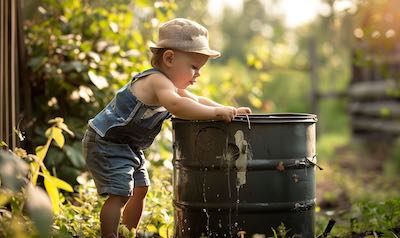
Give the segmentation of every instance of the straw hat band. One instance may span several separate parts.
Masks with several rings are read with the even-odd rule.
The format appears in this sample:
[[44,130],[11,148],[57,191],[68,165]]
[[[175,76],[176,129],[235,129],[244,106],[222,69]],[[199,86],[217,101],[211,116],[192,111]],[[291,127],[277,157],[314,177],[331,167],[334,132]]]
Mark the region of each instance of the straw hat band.
[[168,39],[162,40],[157,43],[157,47],[162,48],[168,48],[186,50],[198,50],[209,49],[208,40],[204,37],[202,36],[198,36],[192,40],[183,40],[179,37],[172,39]]

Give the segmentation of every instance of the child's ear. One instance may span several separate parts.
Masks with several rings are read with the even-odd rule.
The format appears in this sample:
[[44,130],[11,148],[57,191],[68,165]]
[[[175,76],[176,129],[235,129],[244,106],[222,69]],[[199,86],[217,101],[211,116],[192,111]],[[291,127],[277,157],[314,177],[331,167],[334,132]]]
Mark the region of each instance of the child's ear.
[[175,55],[174,51],[170,50],[166,50],[163,54],[163,57],[162,58],[165,65],[169,67],[173,65],[175,59]]

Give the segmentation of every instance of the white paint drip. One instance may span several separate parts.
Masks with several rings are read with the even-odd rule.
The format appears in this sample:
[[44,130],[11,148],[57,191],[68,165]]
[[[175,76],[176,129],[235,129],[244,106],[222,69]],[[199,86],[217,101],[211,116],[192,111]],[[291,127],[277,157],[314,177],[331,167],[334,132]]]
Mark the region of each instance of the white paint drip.
[[237,189],[238,191],[242,185],[246,184],[247,163],[247,160],[251,159],[248,143],[244,138],[244,134],[243,131],[239,130],[235,133],[235,143],[236,145],[239,149],[239,156],[235,163],[237,170]]

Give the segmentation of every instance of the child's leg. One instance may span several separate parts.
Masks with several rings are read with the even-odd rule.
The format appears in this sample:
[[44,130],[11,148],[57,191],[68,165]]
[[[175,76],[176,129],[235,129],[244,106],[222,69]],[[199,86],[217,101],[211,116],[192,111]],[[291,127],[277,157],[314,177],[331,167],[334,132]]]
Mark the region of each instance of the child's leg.
[[133,191],[133,196],[129,198],[129,199],[124,209],[123,214],[122,223],[126,225],[126,227],[130,230],[133,228],[137,228],[145,203],[145,199],[148,189],[147,185],[142,187],[135,187]]
[[102,207],[100,214],[101,229],[102,237],[118,237],[118,228],[120,220],[121,214],[121,210],[124,206],[128,200],[129,197],[114,195],[109,195],[108,199],[105,202]]

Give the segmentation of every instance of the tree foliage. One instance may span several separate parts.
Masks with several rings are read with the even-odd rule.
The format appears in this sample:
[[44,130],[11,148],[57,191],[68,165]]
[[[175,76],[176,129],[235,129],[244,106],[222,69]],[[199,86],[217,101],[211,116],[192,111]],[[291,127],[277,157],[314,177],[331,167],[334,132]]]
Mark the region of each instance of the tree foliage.
[[116,90],[129,81],[134,74],[149,67],[149,59],[148,42],[154,40],[156,29],[159,23],[171,18],[173,9],[176,7],[173,1],[134,1],[122,0],[109,2],[109,1],[70,0],[66,1],[46,0],[30,6],[37,9],[35,14],[24,23],[28,56],[29,84],[30,92],[24,95],[32,95],[28,101],[32,104],[23,106],[32,108],[32,115],[25,115],[29,120],[25,121],[23,129],[33,129],[35,135],[27,140],[33,140],[33,144],[38,144],[43,142],[45,138],[41,137],[45,127],[43,123],[51,117],[56,116],[64,117],[72,130],[77,132],[76,141],[67,146],[65,152],[54,149],[50,150],[50,158],[46,165],[56,168],[63,166],[63,170],[59,170],[60,176],[68,178],[72,183],[85,165],[81,153],[80,140],[88,120],[95,115],[110,101]]

